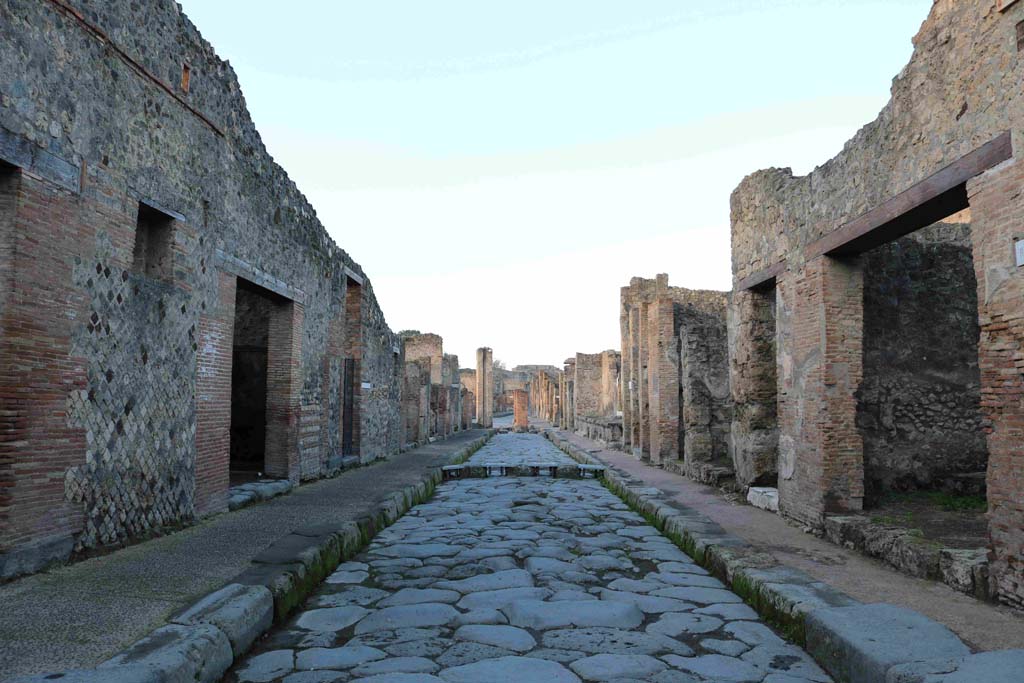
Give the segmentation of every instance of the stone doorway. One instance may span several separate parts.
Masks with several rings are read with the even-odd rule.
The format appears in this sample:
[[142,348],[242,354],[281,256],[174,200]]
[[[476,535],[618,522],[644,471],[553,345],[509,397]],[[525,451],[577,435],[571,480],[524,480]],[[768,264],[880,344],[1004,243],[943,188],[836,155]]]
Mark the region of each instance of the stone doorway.
[[274,426],[282,407],[286,407],[291,400],[287,378],[290,372],[293,302],[285,298],[239,277],[237,281],[234,314],[231,375],[230,459],[231,484],[236,484],[261,478],[289,478],[287,436]]

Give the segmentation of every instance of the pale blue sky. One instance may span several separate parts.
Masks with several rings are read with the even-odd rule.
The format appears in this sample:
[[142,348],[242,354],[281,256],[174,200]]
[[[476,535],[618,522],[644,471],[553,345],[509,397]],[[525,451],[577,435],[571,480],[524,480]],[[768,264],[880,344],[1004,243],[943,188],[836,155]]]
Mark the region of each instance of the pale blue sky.
[[435,331],[467,366],[477,345],[490,345],[508,363],[557,363],[576,352],[618,347],[618,289],[632,276],[668,272],[674,285],[725,289],[730,286],[728,195],[745,174],[766,166],[790,166],[802,174],[839,152],[844,141],[885,105],[891,80],[911,57],[911,40],[932,5],[931,0],[607,0],[371,2],[301,0],[180,0],[185,10],[222,57],[231,60],[266,146],[308,196],[335,240],[367,269],[392,328]]

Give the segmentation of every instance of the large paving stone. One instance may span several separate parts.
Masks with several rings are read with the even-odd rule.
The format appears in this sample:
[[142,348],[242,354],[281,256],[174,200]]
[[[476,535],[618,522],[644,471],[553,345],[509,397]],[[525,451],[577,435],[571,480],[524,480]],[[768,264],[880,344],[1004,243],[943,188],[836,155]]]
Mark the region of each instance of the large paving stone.
[[312,631],[333,632],[342,630],[355,623],[371,612],[367,609],[352,605],[348,605],[339,607],[309,610],[303,613],[296,621],[296,627]]
[[501,609],[518,600],[530,599],[535,600],[543,600],[552,594],[551,589],[536,587],[532,588],[514,588],[491,591],[485,591],[467,594],[456,605],[463,609]]
[[520,569],[514,569],[487,574],[483,574],[456,581],[440,581],[435,584],[435,588],[457,591],[463,594],[477,592],[492,591],[512,588],[533,587],[534,583],[533,576],[527,571]]
[[405,605],[385,608],[374,612],[357,623],[355,629],[355,634],[363,634],[375,631],[403,628],[416,628],[445,625],[458,616],[459,612],[449,605],[440,603],[425,603],[413,605]]
[[577,674],[586,681],[609,681],[626,678],[645,679],[663,671],[668,667],[663,662],[648,655],[632,654],[600,654],[578,660],[570,664],[570,668]]
[[174,677],[204,683],[218,681],[232,664],[233,660],[231,645],[226,635],[216,627],[206,624],[184,626],[171,624],[157,629],[116,656],[101,664],[99,668],[120,667],[131,665],[142,665],[167,673],[169,678]]
[[626,628],[635,628],[643,622],[643,612],[634,604],[599,601],[562,601],[553,603],[533,600],[519,600],[502,609],[512,625],[542,630],[572,626],[580,627],[593,626],[604,626]]
[[693,653],[691,648],[678,640],[657,634],[606,627],[589,627],[552,630],[543,633],[542,644],[549,649],[578,651],[590,654],[606,653],[621,654],[675,654],[687,657]]
[[300,670],[335,669],[347,669],[384,658],[388,655],[384,651],[371,647],[351,644],[337,648],[311,648],[299,652],[296,657],[296,668]]
[[466,640],[498,647],[516,652],[528,652],[537,646],[535,638],[527,631],[517,627],[502,625],[470,625],[459,628],[453,636],[458,640]]
[[668,655],[662,658],[665,662],[678,669],[695,674],[708,681],[738,683],[757,683],[765,677],[765,672],[748,663],[736,658],[716,654],[688,658],[684,658],[674,655]]
[[559,663],[544,659],[509,656],[446,669],[440,672],[440,677],[449,683],[580,683],[580,678]]
[[885,604],[874,604],[822,609],[811,612],[804,618],[808,651],[834,678],[851,683],[876,683],[884,680],[889,669],[900,664],[969,656],[970,650],[948,628],[912,610]]

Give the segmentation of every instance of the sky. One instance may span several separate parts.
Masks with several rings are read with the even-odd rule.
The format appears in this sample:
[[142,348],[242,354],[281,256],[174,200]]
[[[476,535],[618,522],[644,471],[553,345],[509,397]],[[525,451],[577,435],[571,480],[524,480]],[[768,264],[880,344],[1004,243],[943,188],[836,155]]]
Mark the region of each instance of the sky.
[[761,168],[786,166],[803,175],[835,155],[861,126],[871,121],[888,100],[890,83],[911,57],[912,41],[933,0],[516,0],[373,0],[179,0],[187,14],[237,73],[253,118],[269,151],[307,196],[330,234],[367,272],[391,328],[440,333],[447,353],[458,353],[463,368],[475,364],[475,348],[489,345],[505,364],[559,364],[571,355],[619,347],[619,289],[633,277],[667,273],[676,287],[730,289],[729,196],[743,177]]

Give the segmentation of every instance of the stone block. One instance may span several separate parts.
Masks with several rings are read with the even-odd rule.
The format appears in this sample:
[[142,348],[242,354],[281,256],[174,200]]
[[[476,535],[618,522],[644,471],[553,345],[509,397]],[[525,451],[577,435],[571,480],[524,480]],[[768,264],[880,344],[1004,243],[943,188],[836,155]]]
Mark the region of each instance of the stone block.
[[779,494],[777,488],[769,487],[752,487],[748,490],[747,497],[748,502],[755,507],[772,512],[778,512],[779,506]]
[[172,623],[186,626],[209,624],[218,628],[228,637],[235,657],[242,655],[260,635],[269,629],[273,622],[274,608],[273,597],[269,589],[264,586],[245,586],[238,584],[231,584],[210,594],[171,619]]
[[886,680],[887,671],[897,665],[928,661],[946,657],[964,657],[970,654],[969,648],[946,627],[912,610],[886,604],[874,604],[820,609],[807,614],[805,621],[807,651],[837,680],[852,683],[876,683]]
[[1005,650],[980,653],[958,658],[936,660],[895,666],[887,672],[886,683],[1019,683],[1024,677],[1024,650]]
[[227,636],[213,625],[201,624],[192,626],[170,625],[159,628],[124,651],[101,665],[97,668],[117,670],[129,665],[141,665],[160,672],[163,676],[160,680],[169,683],[216,683],[233,663],[232,648]]

